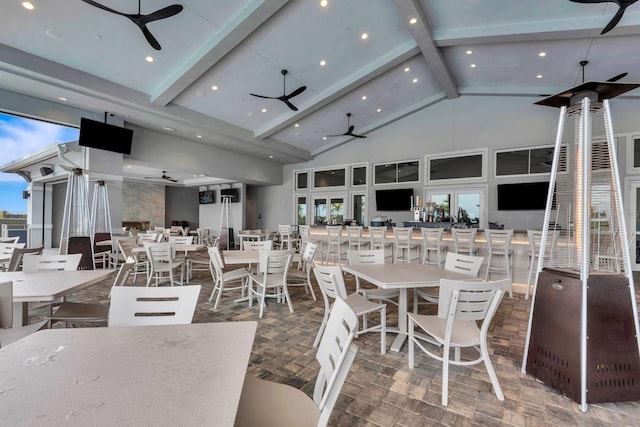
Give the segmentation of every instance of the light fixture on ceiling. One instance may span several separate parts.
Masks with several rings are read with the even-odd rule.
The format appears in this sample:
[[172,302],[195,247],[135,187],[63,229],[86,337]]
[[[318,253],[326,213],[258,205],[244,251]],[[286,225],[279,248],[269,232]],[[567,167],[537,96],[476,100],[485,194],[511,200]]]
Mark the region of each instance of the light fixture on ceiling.
[[539,58],[540,57],[545,57],[547,55],[546,52],[542,52],[544,51],[538,53]]
[[64,101],[62,102],[67,101],[67,98],[60,96],[62,97],[58,97],[58,100],[62,101]]
[[323,139],[321,140],[325,140],[328,138],[325,136],[321,138]]
[[154,58],[151,56],[149,55],[145,57],[145,60],[150,63],[154,61]]
[[320,61],[320,65],[323,66],[327,65],[326,64],[326,59],[325,61],[324,59]]
[[364,100],[368,99],[367,98],[366,94],[365,96],[364,94],[361,99]]
[[468,55],[470,55],[474,52],[471,50],[466,50],[466,52],[464,52]]
[[405,73],[410,71],[410,67],[405,67],[404,70]]
[[269,158],[272,159],[275,157],[273,155],[269,155]]
[[471,68],[475,68],[478,66],[474,63],[473,63],[471,64],[470,65]]
[[219,89],[217,85],[212,85],[211,88],[212,91],[217,91]]
[[320,2],[320,6],[322,7],[326,7],[328,4],[328,0],[321,0]]
[[23,8],[27,9],[28,10],[34,10],[35,7],[33,3],[29,1],[23,1],[22,4]]
[[101,40],[102,38],[103,37],[99,34],[95,34],[93,37],[97,40]]
[[58,40],[63,38],[63,34],[59,31],[54,29],[47,29],[45,33],[49,38]]
[[411,23],[412,25],[417,23],[417,18],[411,18],[409,21],[410,25]]
[[202,139],[202,135],[196,135],[196,137],[200,139],[201,137]]
[[297,123],[293,125],[295,126],[293,127],[298,128],[300,126],[299,123]]
[[366,40],[368,38],[368,34],[365,32],[361,34],[361,38],[362,40]]
[[266,113],[267,111],[266,107],[265,109],[264,107],[261,111],[261,112]]
[[380,112],[383,110],[380,108],[379,108],[375,111]]
[[418,82],[418,78],[414,78],[412,81],[412,83],[417,83]]
[[164,126],[161,128],[167,131],[171,131],[172,132],[176,130],[177,129],[168,126]]
[[537,75],[536,76],[537,79],[542,79],[543,77],[543,75],[541,74],[539,74]]

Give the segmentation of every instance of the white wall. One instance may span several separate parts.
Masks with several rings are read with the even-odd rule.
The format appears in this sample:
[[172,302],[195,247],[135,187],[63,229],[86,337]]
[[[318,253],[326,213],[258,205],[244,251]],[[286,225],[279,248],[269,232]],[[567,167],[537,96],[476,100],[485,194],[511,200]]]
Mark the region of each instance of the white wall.
[[[293,201],[293,170],[324,166],[363,162],[372,163],[420,158],[422,179],[424,179],[424,155],[430,154],[489,147],[488,178],[488,220],[504,223],[507,228],[525,229],[542,226],[543,211],[497,212],[496,184],[526,181],[541,181],[540,177],[518,180],[492,177],[494,173],[493,150],[554,144],[560,109],[533,105],[537,98],[524,97],[463,96],[454,100],[446,100],[408,116],[369,134],[367,139],[354,139],[339,147],[317,156],[310,162],[284,166],[283,172],[283,185],[259,187],[259,212],[262,216],[263,227],[274,229],[281,223],[290,223],[294,218]],[[614,132],[618,134],[637,131],[640,127],[640,100],[622,99],[611,100]],[[375,206],[375,188],[371,184],[371,166],[368,178],[370,183],[368,195],[369,218],[376,215]],[[398,221],[411,219],[411,213],[392,214],[392,219]],[[415,186],[416,194],[422,194],[424,184]],[[624,147],[618,147],[619,157],[624,156]],[[410,187],[405,184],[397,187]]]

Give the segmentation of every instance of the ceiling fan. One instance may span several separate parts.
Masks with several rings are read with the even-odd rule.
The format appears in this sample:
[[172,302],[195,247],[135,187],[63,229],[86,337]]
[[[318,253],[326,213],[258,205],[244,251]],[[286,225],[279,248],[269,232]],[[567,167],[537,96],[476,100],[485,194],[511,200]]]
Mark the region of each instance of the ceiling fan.
[[348,129],[345,133],[341,134],[331,135],[327,135],[327,137],[352,136],[350,137],[361,138],[366,138],[367,136],[355,134],[353,133],[354,127],[353,125],[350,125],[350,121],[351,113],[346,113],[347,119],[347,129]]
[[162,179],[175,183],[179,182],[178,180],[172,177],[167,175],[167,171],[162,170],[162,176],[160,177],[154,176],[156,177],[144,177],[144,179]]
[[544,98],[534,104],[556,107],[568,106],[573,105],[574,96],[579,95],[579,99],[591,94],[598,101],[605,99],[610,99],[636,88],[640,86],[640,84],[634,83],[617,83],[617,81],[625,77],[628,73],[621,73],[605,81],[591,81],[585,82],[584,79],[585,66],[590,62],[586,60],[578,62],[582,68],[582,77],[583,83],[557,94]]
[[619,7],[618,11],[601,32],[601,34],[605,34],[614,28],[618,24],[622,17],[627,7],[637,2],[639,0],[569,0],[577,3],[598,3],[609,2],[616,3]]
[[179,4],[174,4],[158,10],[149,14],[141,14],[141,0],[138,1],[139,5],[137,14],[129,14],[118,11],[91,0],[81,0],[84,2],[98,8],[127,18],[130,20],[140,28],[149,44],[156,50],[161,50],[161,47],[159,43],[151,33],[146,25],[151,22],[171,17],[179,13],[183,10],[183,6]]
[[290,109],[294,111],[298,111],[298,108],[289,101],[293,97],[297,96],[306,90],[307,87],[303,85],[290,93],[291,94],[286,95],[286,76],[288,72],[285,68],[280,72],[283,76],[283,95],[277,97],[271,96],[267,96],[250,93],[250,95],[261,98],[270,99],[277,99],[285,103]]

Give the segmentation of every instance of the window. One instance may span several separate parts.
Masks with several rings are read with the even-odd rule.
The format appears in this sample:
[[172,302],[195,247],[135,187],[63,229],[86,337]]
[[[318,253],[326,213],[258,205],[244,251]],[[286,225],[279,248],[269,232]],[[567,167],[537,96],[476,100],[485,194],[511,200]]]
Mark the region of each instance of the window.
[[307,204],[307,195],[296,195],[296,204],[297,220],[296,224],[301,225],[308,225]]
[[308,172],[306,171],[299,171],[295,172],[295,189],[298,190],[306,190],[308,187]]
[[[554,146],[541,147],[513,150],[495,152],[495,176],[529,175],[550,173],[551,171],[554,154]],[[563,146],[560,155],[560,163],[559,172],[566,172],[566,147]]]
[[487,157],[487,149],[480,151],[459,152],[436,155],[426,155],[426,179],[427,183],[456,183],[486,181]]
[[345,206],[346,194],[342,193],[335,193],[328,195],[313,195],[312,200],[314,220],[314,225],[327,225],[342,224],[345,217]]
[[446,188],[448,189],[428,190],[426,192],[425,199],[429,202],[435,203],[434,213],[438,221],[450,222],[451,220],[463,223],[470,227],[477,228],[485,228],[486,206],[486,188]]
[[410,160],[408,161],[396,162],[377,164],[374,165],[374,185],[385,184],[405,183],[414,182],[419,182],[419,160]]
[[343,166],[343,168],[339,168],[326,170],[315,170],[313,173],[313,185],[314,189],[339,188],[344,188],[346,185],[346,170]]
[[353,187],[366,186],[367,182],[367,167],[368,166],[364,165],[351,166],[351,186]]

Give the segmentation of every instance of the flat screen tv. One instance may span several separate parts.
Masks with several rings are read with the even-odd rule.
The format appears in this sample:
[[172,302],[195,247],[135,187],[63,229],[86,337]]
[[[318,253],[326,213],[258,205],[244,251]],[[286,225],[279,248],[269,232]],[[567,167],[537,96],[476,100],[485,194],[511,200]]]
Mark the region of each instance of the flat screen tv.
[[376,203],[377,211],[407,211],[411,209],[411,198],[413,195],[413,189],[409,188],[404,189],[382,190],[376,190]]
[[215,203],[215,192],[213,191],[200,191],[199,194],[199,204],[210,204]]
[[129,129],[92,120],[85,118],[81,118],[79,137],[79,145],[82,146],[120,153],[126,154],[130,154],[131,150],[133,131]]
[[237,188],[232,188],[228,189],[221,189],[220,195],[221,201],[225,195],[226,196],[230,198],[229,201],[233,203],[239,202],[240,200],[239,193],[239,189]]
[[510,211],[519,210],[544,210],[546,206],[549,182],[528,182],[530,183],[506,184],[501,184],[497,186],[497,192],[498,210]]

